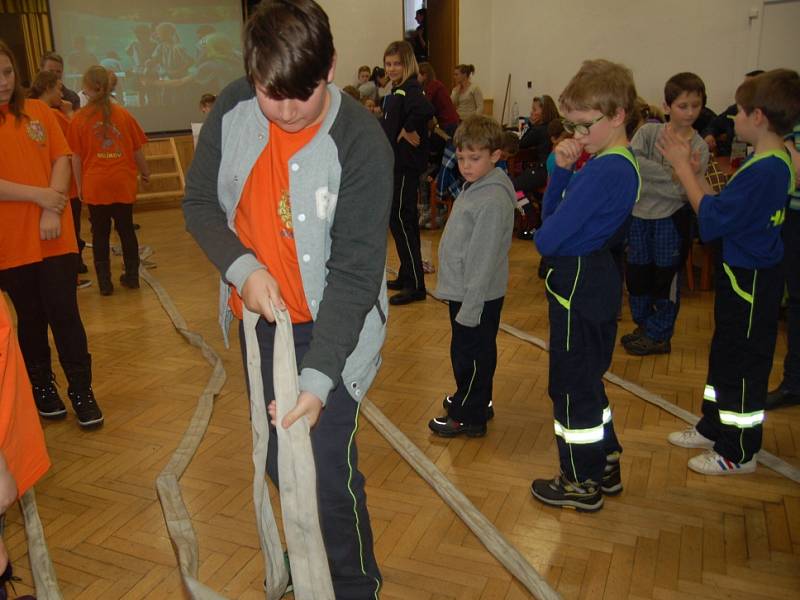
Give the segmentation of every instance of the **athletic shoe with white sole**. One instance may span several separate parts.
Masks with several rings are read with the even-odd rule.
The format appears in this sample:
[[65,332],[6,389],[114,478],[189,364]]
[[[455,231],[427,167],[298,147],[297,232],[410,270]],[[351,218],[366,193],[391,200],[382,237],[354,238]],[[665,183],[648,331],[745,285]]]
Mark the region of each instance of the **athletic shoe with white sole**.
[[693,425],[682,431],[675,432],[668,434],[668,441],[673,445],[686,448],[702,448],[711,449],[714,445],[714,441],[700,434]]
[[706,475],[725,475],[753,473],[756,469],[757,461],[755,456],[748,461],[743,463],[738,463],[731,461],[720,455],[712,449],[705,452],[688,460],[688,465],[691,470]]

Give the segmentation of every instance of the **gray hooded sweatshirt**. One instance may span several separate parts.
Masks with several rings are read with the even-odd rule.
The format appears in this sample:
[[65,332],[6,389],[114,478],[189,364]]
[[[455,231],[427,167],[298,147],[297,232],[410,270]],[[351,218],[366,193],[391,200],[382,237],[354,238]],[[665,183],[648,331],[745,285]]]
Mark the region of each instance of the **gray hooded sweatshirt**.
[[514,189],[507,175],[500,168],[496,168],[472,184],[466,184],[454,203],[438,248],[439,266],[437,286],[434,294],[437,298],[463,302],[455,320],[464,326],[475,327],[480,323],[484,302],[505,296],[508,282],[508,255],[511,244],[516,202]]

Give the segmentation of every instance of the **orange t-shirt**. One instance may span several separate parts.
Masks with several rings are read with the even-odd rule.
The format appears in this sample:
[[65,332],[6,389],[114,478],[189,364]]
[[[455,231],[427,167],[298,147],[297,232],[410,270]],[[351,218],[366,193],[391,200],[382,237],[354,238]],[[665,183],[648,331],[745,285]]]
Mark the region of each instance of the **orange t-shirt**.
[[[25,101],[23,112],[28,116],[18,124],[16,119],[8,110],[8,105],[0,105],[0,112],[5,118],[0,124],[0,178],[16,183],[39,187],[49,187],[53,161],[72,153],[51,109],[41,101],[30,99]],[[65,218],[71,224],[71,213],[67,206],[62,214],[62,236],[45,245],[40,239],[39,227],[41,208],[33,202],[0,200],[0,270],[16,267],[41,261],[43,257],[78,251],[72,226],[65,227]],[[60,245],[67,249],[51,254]]]
[[71,121],[67,138],[72,149],[81,158],[81,198],[84,203],[96,205],[106,205],[114,203],[134,203],[137,192],[137,168],[133,154],[148,140],[138,123],[128,111],[112,102],[110,122],[107,128],[103,127],[102,111],[90,105],[80,110]]
[[2,294],[0,294],[0,447],[10,471],[16,482],[20,497],[44,475],[51,465],[30,384],[12,324],[10,315]]
[[[255,163],[242,192],[235,218],[235,224],[239,239],[247,247],[254,251],[258,260],[268,268],[270,273],[276,280],[293,323],[304,323],[312,320],[305,296],[297,255],[292,220],[292,209],[289,191],[289,160],[312,139],[319,129],[319,125],[304,129],[296,133],[289,133],[270,123],[269,142]],[[242,319],[242,301],[234,287],[230,303],[232,311],[238,318]]]
[[[69,125],[71,121],[62,111],[56,108],[51,108],[62,131],[65,137],[65,140],[68,133]],[[76,198],[79,196],[74,176],[73,174],[70,183],[70,187],[68,197],[71,198]]]

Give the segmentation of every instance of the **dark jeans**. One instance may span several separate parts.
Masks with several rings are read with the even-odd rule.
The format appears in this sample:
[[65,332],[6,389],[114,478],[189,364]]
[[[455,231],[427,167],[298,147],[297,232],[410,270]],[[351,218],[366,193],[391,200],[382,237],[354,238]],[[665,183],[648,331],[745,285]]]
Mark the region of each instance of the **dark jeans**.
[[35,365],[50,364],[51,356],[48,340],[48,326],[52,331],[60,361],[69,380],[71,373],[88,367],[90,359],[88,351],[87,339],[78,308],[76,289],[78,262],[78,254],[66,254],[59,256],[47,258],[40,262],[0,271],[0,286],[8,292],[17,314],[19,343],[26,365],[29,370]]
[[[311,431],[311,439],[317,474],[317,489],[321,528],[330,567],[335,596],[339,600],[359,600],[376,597],[382,580],[373,551],[373,540],[364,487],[365,479],[358,469],[358,455],[355,439],[360,405],[353,400],[340,379],[330,394],[317,424]],[[261,318],[256,328],[262,362],[262,375],[266,402],[274,399],[272,366],[275,326]],[[313,323],[293,324],[296,358],[299,366],[311,342]],[[267,466],[267,474],[278,487],[277,433],[274,426],[270,425]],[[243,324],[239,326],[243,362],[246,366]]]
[[788,347],[784,363],[783,387],[789,391],[800,394],[800,209],[787,209],[785,222],[783,228],[784,254],[784,269],[788,294],[788,303],[786,312]]
[[138,270],[138,241],[133,225],[133,205],[126,203],[115,203],[107,205],[88,205],[92,226],[92,236],[94,263],[110,261],[110,241],[111,223],[113,218],[115,228],[120,238],[124,260],[126,264],[137,264]]
[[471,424],[486,424],[488,404],[492,400],[493,380],[497,362],[497,351],[496,340],[504,298],[484,302],[479,326],[469,327],[459,324],[455,319],[463,303],[453,301],[449,301],[449,309],[452,333],[450,349],[451,361],[457,389],[453,395],[448,414],[452,418],[460,422]]
[[420,174],[414,171],[395,172],[394,183],[394,193],[390,217],[390,229],[393,236],[400,261],[400,268],[398,272],[398,279],[402,282],[404,289],[419,290],[425,290],[424,274],[422,266],[417,198],[418,186]]

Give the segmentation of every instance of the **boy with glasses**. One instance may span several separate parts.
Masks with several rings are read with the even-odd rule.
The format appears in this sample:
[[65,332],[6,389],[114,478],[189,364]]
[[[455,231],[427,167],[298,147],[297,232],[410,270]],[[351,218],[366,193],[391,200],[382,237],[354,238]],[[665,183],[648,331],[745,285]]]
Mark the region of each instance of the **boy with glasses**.
[[[621,302],[621,278],[610,249],[624,239],[640,186],[639,168],[628,146],[626,123],[635,116],[636,91],[630,69],[605,60],[586,61],[559,97],[565,130],[575,137],[561,141],[556,148],[556,166],[544,197],[542,226],[533,237],[538,249],[547,262],[546,284],[550,324],[549,391],[554,407],[554,422],[561,472],[553,479],[535,479],[531,488],[534,497],[545,504],[592,512],[603,508],[603,494],[616,494],[622,491],[619,462],[621,448],[614,431],[602,377],[610,365],[615,342],[618,310]],[[594,156],[576,173],[573,167],[584,150]]]

